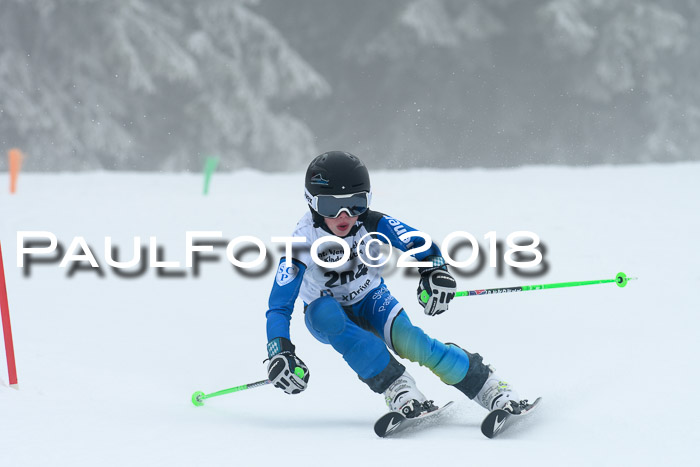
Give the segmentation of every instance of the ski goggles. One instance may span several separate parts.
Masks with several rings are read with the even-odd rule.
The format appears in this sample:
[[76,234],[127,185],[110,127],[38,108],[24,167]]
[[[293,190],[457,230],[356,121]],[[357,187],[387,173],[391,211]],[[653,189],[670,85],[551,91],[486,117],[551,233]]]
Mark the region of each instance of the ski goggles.
[[371,199],[371,193],[366,192],[362,192],[344,195],[320,195],[312,196],[306,191],[306,199],[311,208],[323,217],[330,218],[336,218],[344,211],[351,217],[359,216],[368,210]]

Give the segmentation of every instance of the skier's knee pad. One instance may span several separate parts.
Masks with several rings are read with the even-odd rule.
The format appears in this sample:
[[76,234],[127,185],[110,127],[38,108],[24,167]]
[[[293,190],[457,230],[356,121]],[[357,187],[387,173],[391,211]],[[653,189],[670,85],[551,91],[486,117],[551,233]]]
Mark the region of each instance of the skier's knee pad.
[[392,332],[392,342],[395,350],[401,357],[406,358],[428,368],[447,384],[454,384],[464,379],[469,367],[469,359],[467,354],[459,347],[448,345],[430,337],[419,327],[412,325],[405,312],[401,312],[393,323]]
[[347,317],[340,304],[332,297],[327,296],[318,298],[309,304],[306,310],[305,322],[306,321],[311,330],[326,336],[331,336],[341,334],[345,328]]

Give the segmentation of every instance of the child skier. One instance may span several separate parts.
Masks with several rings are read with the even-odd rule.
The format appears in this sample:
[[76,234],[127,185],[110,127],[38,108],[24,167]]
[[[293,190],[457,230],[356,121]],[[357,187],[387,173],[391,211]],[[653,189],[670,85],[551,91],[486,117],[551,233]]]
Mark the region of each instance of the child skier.
[[[299,295],[303,301],[306,326],[316,339],[333,347],[371,390],[384,396],[389,408],[409,418],[437,409],[417,388],[414,379],[390,352],[429,368],[445,383],[453,386],[488,410],[501,409],[517,414],[525,404],[511,387],[491,371],[478,353],[470,353],[454,344],[445,344],[428,336],[422,329],[412,324],[403,308],[385,285],[379,267],[367,267],[379,255],[377,239],[403,251],[425,244],[421,237],[399,240],[400,234],[416,230],[390,216],[370,210],[371,190],[368,170],[357,157],[346,152],[331,151],[317,157],[309,164],[305,179],[305,194],[310,210],[298,223],[293,237],[306,237],[306,243],[295,245],[290,264],[282,258],[270,296],[267,320],[268,378],[274,385],[289,394],[296,394],[306,389],[309,379],[309,370],[295,352],[295,347],[290,340],[289,325],[295,301]],[[419,268],[418,301],[428,315],[433,316],[445,312],[456,291],[456,282],[448,271],[438,246],[433,245],[425,251],[414,255],[417,260],[429,262],[430,266]],[[332,234],[345,240],[350,248],[349,260],[339,268],[324,268],[311,259],[311,246],[318,238]],[[326,262],[335,262],[342,258],[344,252],[337,243],[325,242],[318,248],[318,258]]]

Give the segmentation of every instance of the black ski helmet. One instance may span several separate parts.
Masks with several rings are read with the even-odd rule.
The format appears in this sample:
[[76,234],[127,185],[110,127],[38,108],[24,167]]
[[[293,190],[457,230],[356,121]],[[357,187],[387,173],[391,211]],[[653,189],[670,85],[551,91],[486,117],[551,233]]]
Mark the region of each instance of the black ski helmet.
[[[363,162],[356,156],[347,152],[339,151],[331,151],[322,154],[313,159],[307,168],[305,179],[306,198],[313,215],[315,224],[322,224],[322,217],[311,208],[311,197],[318,195],[338,195],[364,192],[371,193],[371,187],[369,173]],[[364,219],[367,213],[360,215],[360,220]]]

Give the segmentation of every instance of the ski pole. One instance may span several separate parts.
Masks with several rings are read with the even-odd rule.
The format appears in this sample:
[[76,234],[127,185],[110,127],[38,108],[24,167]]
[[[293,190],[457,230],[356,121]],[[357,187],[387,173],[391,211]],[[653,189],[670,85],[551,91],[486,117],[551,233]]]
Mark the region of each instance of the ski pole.
[[244,390],[251,389],[259,387],[264,386],[272,382],[269,380],[262,380],[256,382],[242,385],[227,389],[222,390],[208,394],[201,391],[197,391],[193,393],[192,398],[192,403],[196,406],[200,406],[204,405],[203,400],[208,398],[215,397],[227,394]]
[[[619,272],[614,279],[608,279],[584,281],[564,282],[536,285],[530,285],[511,287],[474,290],[459,291],[455,295],[456,297],[463,296],[473,296],[505,293],[525,291],[547,289],[570,287],[608,283],[615,282],[620,288],[625,287],[628,281],[639,279],[636,277],[627,277],[625,273]],[[427,294],[424,290],[426,294],[426,300],[423,302],[427,302]]]

